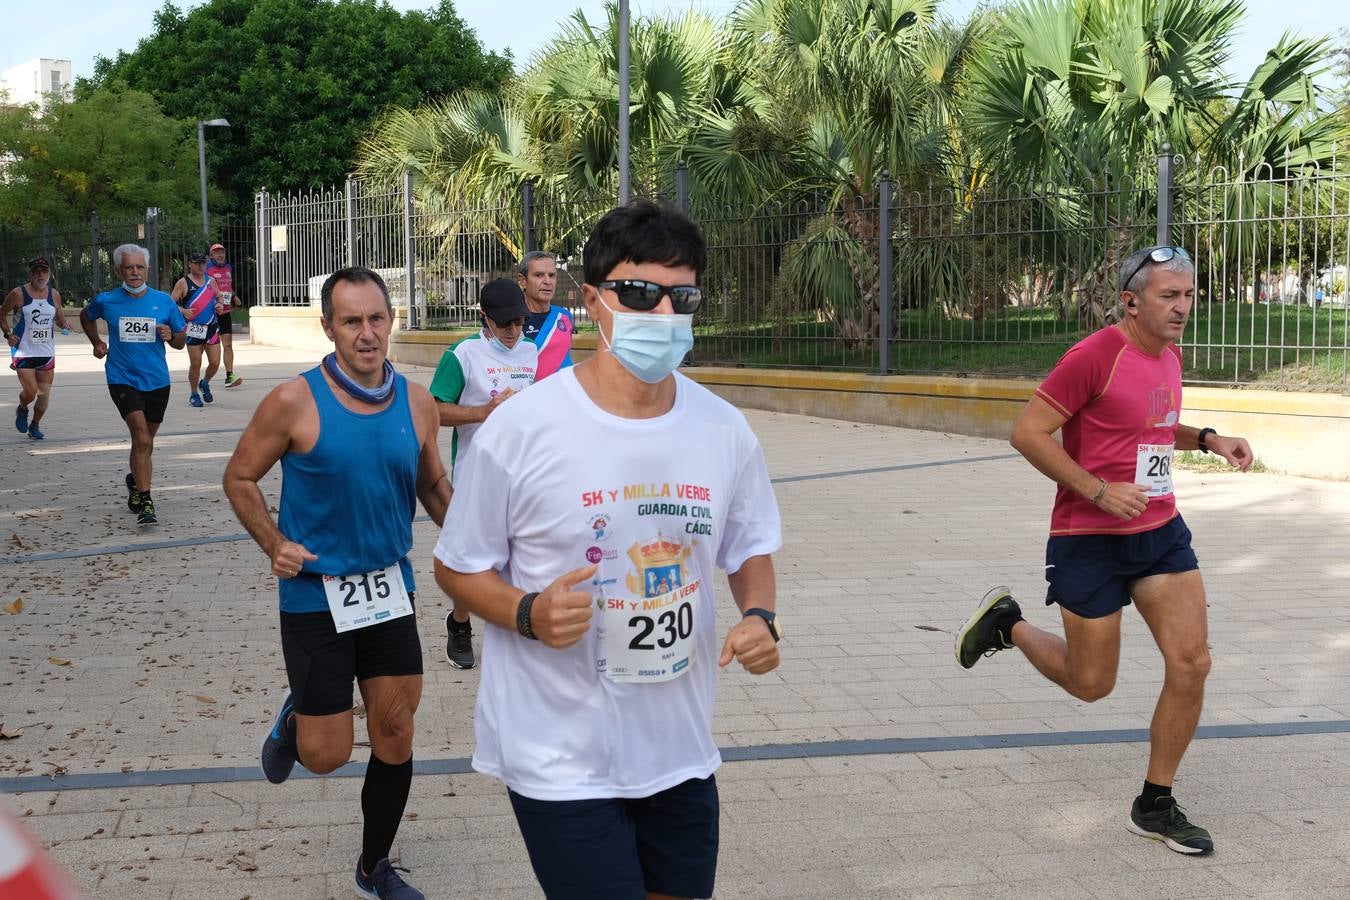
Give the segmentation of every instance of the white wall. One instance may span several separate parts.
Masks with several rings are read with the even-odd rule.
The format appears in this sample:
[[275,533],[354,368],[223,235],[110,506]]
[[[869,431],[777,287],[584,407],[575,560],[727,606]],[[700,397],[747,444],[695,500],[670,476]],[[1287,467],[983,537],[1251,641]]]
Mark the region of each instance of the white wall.
[[57,86],[57,91],[63,99],[70,99],[73,83],[71,60],[40,58],[26,62],[0,73],[0,88],[7,92],[6,104],[17,106],[43,101]]

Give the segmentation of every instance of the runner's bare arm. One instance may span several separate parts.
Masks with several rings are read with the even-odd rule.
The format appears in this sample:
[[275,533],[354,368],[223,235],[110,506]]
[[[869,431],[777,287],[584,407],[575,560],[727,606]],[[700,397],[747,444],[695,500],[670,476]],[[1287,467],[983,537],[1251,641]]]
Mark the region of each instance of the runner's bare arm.
[[1147,504],[1147,493],[1132,483],[1109,483],[1102,492],[1103,480],[1077,463],[1053,436],[1067,420],[1062,414],[1039,396],[1033,396],[1021,413],[1013,426],[1010,443],[1020,453],[1039,471],[1057,483],[1091,500],[1095,497],[1098,507],[1118,518],[1128,521],[1142,514]]
[[[756,615],[744,618],[727,633],[718,664],[723,667],[736,658],[750,674],[763,674],[776,668],[780,661],[777,643],[765,620]],[[741,611],[758,608],[774,611],[776,601],[776,580],[771,556],[767,554],[748,558],[735,573],[728,574],[728,581],[734,600]]]
[[107,353],[106,345],[99,336],[97,328],[97,321],[89,317],[85,308],[80,311],[80,321],[82,329],[90,341],[93,349],[93,354],[96,359],[102,359]]
[[186,278],[180,278],[175,284],[171,291],[171,296],[174,301],[180,303],[186,297],[188,289],[187,287]]
[[424,508],[439,528],[442,524],[452,496],[452,489],[440,455],[437,439],[439,423],[437,404],[426,389],[420,385],[410,384],[410,396],[419,426],[420,450],[416,493]]
[[495,408],[516,392],[509,388],[495,395],[487,404],[473,406],[439,401],[436,402],[440,425],[450,427],[484,422]]
[[288,540],[280,531],[270,514],[258,483],[290,448],[292,439],[291,427],[304,412],[304,403],[312,402],[302,379],[294,379],[277,387],[263,399],[241,437],[224,473],[223,488],[238,519],[273,563],[273,572],[280,577],[289,577],[299,570],[299,561],[304,558],[314,559],[303,547]]
[[14,311],[19,307],[22,295],[18,288],[9,291],[0,307],[0,324],[3,328],[4,337],[12,345],[17,345],[19,339],[13,333],[11,327],[11,319]]
[[59,291],[53,289],[52,294],[52,299],[55,309],[55,320],[58,327],[64,330],[69,330],[69,326],[64,316],[63,309],[63,300]]
[[[1223,436],[1211,431],[1207,436],[1205,449],[1225,459],[1230,465],[1243,471],[1249,470],[1254,461],[1254,456],[1248,443],[1244,438]],[[1176,431],[1176,450],[1200,450],[1199,439],[1200,428],[1178,424]]]
[[[530,619],[534,633],[541,643],[553,648],[563,648],[576,643],[588,629],[596,605],[589,592],[573,590],[575,586],[593,577],[599,566],[592,565],[563,574],[540,593],[533,602]],[[487,622],[512,632],[517,632],[516,615],[525,591],[509,584],[494,570],[475,573],[461,573],[448,568],[437,558],[434,566],[437,583],[447,595]]]

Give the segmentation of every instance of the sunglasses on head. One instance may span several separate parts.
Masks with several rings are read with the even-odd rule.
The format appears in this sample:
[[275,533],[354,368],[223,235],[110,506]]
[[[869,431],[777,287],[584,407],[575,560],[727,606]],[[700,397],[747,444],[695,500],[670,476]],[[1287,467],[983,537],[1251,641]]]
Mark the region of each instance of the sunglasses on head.
[[1159,245],[1149,249],[1148,255],[1135,266],[1128,277],[1121,282],[1122,289],[1126,289],[1133,279],[1146,264],[1153,263],[1165,263],[1177,257],[1188,261],[1192,258],[1183,247]]
[[630,279],[622,279],[597,282],[593,286],[597,288],[613,290],[623,306],[636,311],[648,311],[654,309],[660,302],[663,296],[669,296],[675,313],[680,314],[692,314],[700,307],[702,299],[702,292],[700,287],[693,285],[666,286],[642,280]]

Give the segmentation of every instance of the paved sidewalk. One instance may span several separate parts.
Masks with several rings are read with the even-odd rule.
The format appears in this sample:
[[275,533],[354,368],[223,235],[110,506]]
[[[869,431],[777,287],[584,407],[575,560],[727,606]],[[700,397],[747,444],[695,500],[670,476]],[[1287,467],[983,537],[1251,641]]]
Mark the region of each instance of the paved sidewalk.
[[[1214,663],[1202,726],[1176,788],[1190,814],[1213,830],[1219,850],[1209,859],[1188,859],[1124,831],[1130,801],[1141,783],[1147,746],[1140,741],[1161,683],[1161,662],[1138,615],[1127,610],[1119,682],[1113,696],[1093,705],[1075,701],[1036,674],[1017,653],[1002,653],[966,673],[952,659],[952,633],[988,585],[1007,582],[1034,623],[1051,627],[1059,616],[1039,603],[1051,487],[1003,442],[751,411],[782,505],[786,546],[777,558],[784,666],[766,677],[721,674],[715,731],[729,761],[718,774],[724,808],[718,897],[1350,897],[1350,555],[1350,485],[1279,476],[1180,471],[1177,489],[1209,586]],[[8,458],[0,483],[0,606],[22,598],[23,612],[0,616],[0,725],[21,736],[0,742],[0,798],[96,898],[348,898],[359,839],[359,777],[300,778],[272,787],[256,771],[257,744],[285,678],[276,634],[275,583],[219,490],[221,471],[247,418],[266,390],[315,361],[315,355],[236,343],[237,369],[247,381],[200,411],[187,406],[184,353],[170,353],[176,383],[154,461],[159,529],[138,533],[121,484],[129,442],[83,339],[61,338],[55,393],[42,444],[9,429],[18,382],[0,389],[0,449]],[[443,661],[443,601],[430,578],[434,525],[414,528],[427,678],[414,754],[420,768],[395,852],[428,897],[539,897],[501,785],[467,770],[477,672],[453,670]],[[721,629],[734,621],[727,596]],[[279,480],[263,484],[274,503]],[[406,370],[425,384],[431,371]]]

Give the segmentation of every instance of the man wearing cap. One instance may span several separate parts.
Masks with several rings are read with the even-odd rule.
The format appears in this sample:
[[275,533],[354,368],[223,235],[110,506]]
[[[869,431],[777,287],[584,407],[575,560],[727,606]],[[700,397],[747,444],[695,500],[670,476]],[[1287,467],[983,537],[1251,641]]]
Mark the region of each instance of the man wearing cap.
[[[215,279],[205,273],[207,253],[195,251],[189,256],[189,272],[175,284],[170,296],[180,305],[186,320],[187,348],[190,360],[188,378],[190,393],[189,404],[197,409],[214,402],[209,382],[219,369],[221,357],[220,328],[216,310],[219,289]],[[208,361],[205,377],[199,380],[203,347]]]
[[[466,451],[475,432],[500,404],[535,381],[538,362],[538,347],[521,337],[529,312],[522,289],[509,279],[497,279],[484,286],[480,294],[482,331],[458,342],[444,353],[429,387],[438,407],[440,425],[454,427],[451,452],[453,485],[459,476],[455,460]],[[447,615],[447,661],[459,668],[472,668],[475,664],[472,642],[472,627],[468,614],[456,603],[453,611]]]
[[[45,436],[39,426],[48,406],[54,375],[55,350],[53,326],[69,331],[62,313],[61,294],[51,287],[50,266],[44,257],[30,260],[28,282],[10,291],[0,307],[0,328],[11,349],[11,366],[20,380],[21,389],[15,417],[16,429],[33,440],[42,440]],[[19,317],[11,329],[11,318],[16,312]],[[29,416],[29,403],[33,405],[31,422]]]
[[214,279],[217,287],[216,313],[226,373],[224,385],[228,388],[238,387],[244,380],[234,374],[234,357],[232,345],[232,324],[231,317],[232,309],[242,306],[234,280],[233,264],[226,262],[226,249],[222,243],[213,243],[210,248],[210,260],[206,266],[205,273]]
[[557,269],[554,255],[543,251],[531,251],[523,256],[517,268],[517,282],[524,293],[528,312],[523,336],[538,348],[538,371],[537,378],[541,380],[573,364],[570,354],[574,325],[570,312],[564,308],[552,304],[556,289]]
[[[186,321],[170,295],[148,286],[149,252],[145,247],[127,243],[114,249],[114,265],[122,279],[122,284],[95,297],[80,313],[81,325],[92,346],[95,359],[106,359],[105,372],[110,394],[131,435],[130,471],[124,480],[128,491],[128,509],[138,514],[138,525],[157,525],[157,517],[151,494],[153,440],[162,422],[172,386],[163,345],[182,350],[186,342]],[[99,336],[97,322],[100,318],[107,322],[107,343]]]

